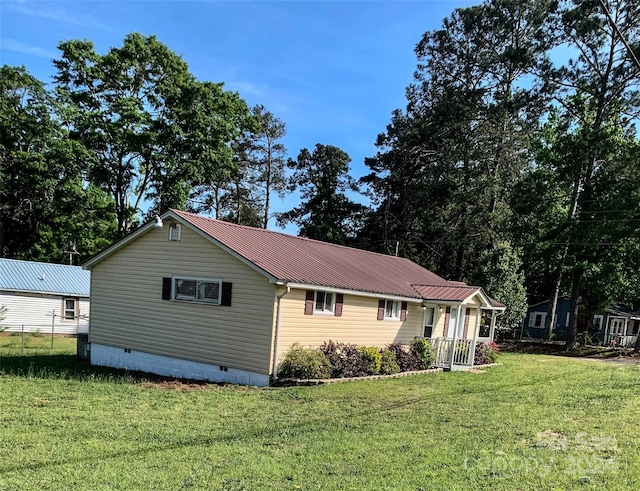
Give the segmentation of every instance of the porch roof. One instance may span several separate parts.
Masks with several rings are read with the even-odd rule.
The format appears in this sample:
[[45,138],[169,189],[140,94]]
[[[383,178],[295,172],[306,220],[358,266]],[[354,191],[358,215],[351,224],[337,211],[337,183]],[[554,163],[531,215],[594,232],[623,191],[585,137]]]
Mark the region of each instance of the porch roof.
[[467,286],[462,283],[456,282],[458,284],[446,286],[422,285],[412,285],[413,288],[424,300],[448,302],[463,302],[469,299],[475,295],[479,295],[484,308],[502,309],[507,307],[489,296],[480,287],[474,286]]

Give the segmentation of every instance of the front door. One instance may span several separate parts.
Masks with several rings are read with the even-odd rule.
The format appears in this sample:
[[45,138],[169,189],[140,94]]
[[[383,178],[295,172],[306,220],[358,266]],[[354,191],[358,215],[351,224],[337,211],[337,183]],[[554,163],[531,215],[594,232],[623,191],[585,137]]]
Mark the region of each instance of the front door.
[[611,318],[609,325],[610,326],[609,333],[609,338],[610,344],[613,340],[619,346],[623,340],[622,337],[625,334],[624,329],[624,319],[620,318]]

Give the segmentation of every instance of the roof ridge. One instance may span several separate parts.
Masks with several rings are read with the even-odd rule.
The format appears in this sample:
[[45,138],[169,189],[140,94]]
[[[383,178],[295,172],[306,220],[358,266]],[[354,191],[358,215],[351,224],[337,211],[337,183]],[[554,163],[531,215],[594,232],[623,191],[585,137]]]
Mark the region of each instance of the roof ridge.
[[[459,285],[454,283],[454,284],[443,285],[429,284],[424,284],[412,283],[411,286],[413,287],[418,286],[418,287],[422,286],[427,287],[449,288],[468,288],[481,289],[481,287],[469,285]],[[450,280],[446,280],[444,281],[448,281]]]
[[336,244],[319,240],[291,234],[283,232],[244,225],[236,224],[190,212],[173,209],[169,210],[179,214],[187,214],[191,216],[206,220],[217,222],[222,224],[228,226],[273,234],[284,236],[290,238],[322,244],[324,246],[330,246],[338,248],[346,249],[379,256],[401,260],[410,261],[408,258],[399,257],[358,248],[354,247]]
[[58,267],[61,266],[65,267],[78,268],[82,269],[81,266],[76,265],[72,265],[57,263],[52,263],[40,261],[34,261],[21,259],[7,258],[0,258],[0,261],[8,261],[26,263],[32,265],[56,266]]

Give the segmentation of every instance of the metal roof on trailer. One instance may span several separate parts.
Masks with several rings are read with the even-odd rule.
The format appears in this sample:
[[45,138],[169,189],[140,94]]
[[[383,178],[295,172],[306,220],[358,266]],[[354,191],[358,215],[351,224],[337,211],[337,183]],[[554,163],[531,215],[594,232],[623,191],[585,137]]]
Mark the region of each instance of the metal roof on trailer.
[[83,270],[82,267],[0,258],[0,290],[39,293],[83,297],[90,297],[90,271]]

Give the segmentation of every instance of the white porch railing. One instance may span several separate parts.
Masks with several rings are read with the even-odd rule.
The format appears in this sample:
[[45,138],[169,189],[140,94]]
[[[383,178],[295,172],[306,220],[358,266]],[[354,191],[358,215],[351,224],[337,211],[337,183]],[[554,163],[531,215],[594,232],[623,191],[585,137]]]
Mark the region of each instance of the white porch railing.
[[[453,368],[453,365],[473,366],[474,346],[473,347],[474,340],[470,339],[459,339],[455,341],[455,347],[451,346],[454,342],[453,338],[437,338],[432,340],[435,356],[435,367],[442,368]],[[453,364],[451,359],[453,354]]]
[[636,343],[637,336],[628,335],[608,334],[605,338],[603,345],[608,346],[613,345],[617,347],[634,347]]

